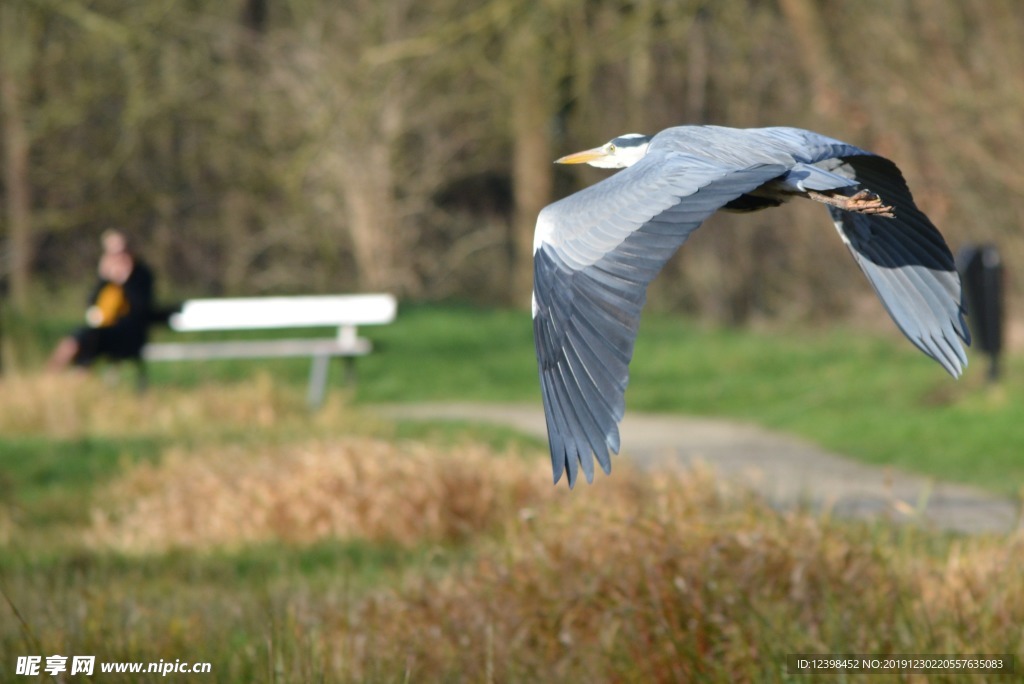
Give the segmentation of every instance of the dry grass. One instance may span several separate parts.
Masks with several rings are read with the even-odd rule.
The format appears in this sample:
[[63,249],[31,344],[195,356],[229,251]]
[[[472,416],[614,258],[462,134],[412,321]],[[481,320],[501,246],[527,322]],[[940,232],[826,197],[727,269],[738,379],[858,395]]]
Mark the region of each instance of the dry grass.
[[[570,491],[550,486],[547,461],[467,443],[445,446],[369,437],[358,415],[337,404],[314,418],[302,410],[300,398],[277,390],[265,379],[240,387],[138,398],[126,390],[113,393],[89,378],[4,379],[0,408],[0,430],[78,435],[188,432],[200,438],[173,442],[157,463],[128,462],[111,483],[95,483],[101,504],[84,534],[93,553],[76,544],[10,564],[3,581],[41,643],[28,640],[13,623],[0,627],[0,649],[15,652],[95,652],[132,659],[191,656],[211,660],[221,681],[784,681],[786,653],[1024,653],[1024,540],[1018,536],[951,539],[927,531],[836,521],[803,511],[776,512],[754,496],[727,488],[709,472],[635,472],[620,458],[613,475]],[[411,551],[387,577],[373,578],[374,562],[358,556],[308,572],[296,561],[305,545],[329,538],[415,549],[433,545],[451,563],[420,562]],[[204,553],[262,543],[282,564],[251,574],[234,568],[231,554]],[[368,562],[371,579],[353,589],[345,574]],[[28,528],[17,536],[21,545],[35,539]],[[0,539],[11,528],[0,514]],[[903,681],[896,677],[874,676],[872,682]]]
[[354,614],[324,616],[334,627],[322,633],[325,642],[350,645],[346,661],[352,681],[379,670],[381,663],[402,664],[413,679],[453,678],[474,681],[759,681],[780,679],[786,652],[921,653],[1019,653],[1024,647],[1019,626],[1024,620],[1024,542],[966,539],[937,554],[913,534],[833,524],[803,513],[779,514],[753,499],[721,494],[713,479],[703,474],[647,476],[619,471],[614,479],[550,501],[533,515],[509,521],[507,537],[469,566],[440,579],[411,575],[403,588],[369,597]]
[[443,573],[410,566],[397,583],[355,597],[334,583],[320,591],[289,587],[275,610],[271,645],[292,672],[339,681],[597,681],[781,681],[786,653],[1020,653],[1024,648],[1024,540],[1018,537],[946,540],[922,531],[832,521],[804,511],[777,512],[746,492],[730,490],[705,471],[641,473],[622,463],[613,476],[572,492],[546,484],[546,464],[469,445],[444,451],[415,443],[355,438],[296,447],[169,454],[162,466],[136,466],[110,491],[120,514],[93,527],[94,542],[132,551],[209,547],[272,539],[302,543],[329,536],[413,545],[454,540],[474,548],[472,559]]
[[330,424],[341,427],[365,420],[365,416],[355,416],[338,395],[331,396],[322,410],[310,417],[300,393],[273,381],[266,373],[254,373],[252,380],[243,383],[188,389],[154,387],[141,395],[128,383],[111,384],[99,374],[70,372],[59,374],[16,374],[0,377],[0,433],[7,435],[43,435],[55,439],[70,439],[90,436],[173,435],[192,434],[238,428],[248,431],[279,427],[286,422],[297,418],[313,426]]
[[157,464],[140,463],[132,467],[109,488],[103,499],[118,503],[95,513],[90,538],[94,544],[131,552],[163,551],[174,548],[204,549],[272,541],[303,544],[326,538],[358,539],[413,545],[424,542],[457,542],[488,530],[523,507],[551,495],[541,463],[509,454],[497,456],[481,446],[465,445],[442,451],[416,442],[389,442],[363,436],[332,441],[248,449],[234,446],[201,449],[197,451],[172,450]]

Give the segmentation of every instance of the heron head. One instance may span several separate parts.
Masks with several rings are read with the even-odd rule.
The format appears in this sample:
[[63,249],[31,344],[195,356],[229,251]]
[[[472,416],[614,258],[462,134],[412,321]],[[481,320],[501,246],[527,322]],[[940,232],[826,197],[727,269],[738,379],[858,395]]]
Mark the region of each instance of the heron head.
[[585,163],[595,167],[617,169],[628,167],[640,160],[646,153],[651,137],[642,134],[630,133],[615,138],[599,147],[558,158],[554,163],[565,164],[574,164]]

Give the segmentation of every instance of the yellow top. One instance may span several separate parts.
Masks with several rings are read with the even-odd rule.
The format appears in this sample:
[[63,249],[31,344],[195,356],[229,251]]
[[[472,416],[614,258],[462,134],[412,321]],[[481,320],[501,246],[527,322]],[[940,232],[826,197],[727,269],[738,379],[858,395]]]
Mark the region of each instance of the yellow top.
[[97,295],[96,302],[90,313],[90,322],[95,327],[110,327],[129,312],[129,304],[125,296],[122,286],[112,283],[106,283]]

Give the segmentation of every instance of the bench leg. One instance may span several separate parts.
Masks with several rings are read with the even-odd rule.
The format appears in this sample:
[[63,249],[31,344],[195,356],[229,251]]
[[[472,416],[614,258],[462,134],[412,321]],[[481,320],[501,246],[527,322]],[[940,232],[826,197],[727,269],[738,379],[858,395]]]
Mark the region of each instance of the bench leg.
[[330,357],[327,355],[318,355],[313,357],[311,368],[309,387],[307,398],[307,403],[311,409],[316,409],[322,406],[325,397],[329,368]]

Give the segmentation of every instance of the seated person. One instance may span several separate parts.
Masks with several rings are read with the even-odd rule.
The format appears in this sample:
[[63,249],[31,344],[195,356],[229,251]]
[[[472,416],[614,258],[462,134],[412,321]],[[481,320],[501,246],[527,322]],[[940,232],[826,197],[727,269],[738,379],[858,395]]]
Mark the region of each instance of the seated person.
[[103,235],[104,250],[99,263],[99,281],[93,289],[86,314],[86,325],[59,342],[48,363],[49,370],[60,370],[71,365],[87,367],[100,357],[118,360],[138,358],[142,348],[147,341],[153,300],[153,277],[148,267],[133,255],[122,232],[110,230]]

